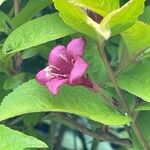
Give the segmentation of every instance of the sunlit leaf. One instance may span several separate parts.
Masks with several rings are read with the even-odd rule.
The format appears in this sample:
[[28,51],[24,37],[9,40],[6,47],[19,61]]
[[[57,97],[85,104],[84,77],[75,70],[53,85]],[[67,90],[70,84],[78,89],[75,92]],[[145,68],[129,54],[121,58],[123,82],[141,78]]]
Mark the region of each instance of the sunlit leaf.
[[130,120],[128,116],[122,114],[116,110],[115,110],[110,106],[103,101],[99,94],[93,92],[85,88],[81,87],[76,87],[64,86],[61,90],[59,95],[57,96],[53,96],[48,92],[47,88],[40,85],[34,80],[32,80],[15,89],[12,93],[5,97],[0,107],[0,119],[1,121],[9,118],[23,114],[34,112],[45,112],[49,111],[60,112],[66,112],[71,113],[89,118],[95,121],[100,122],[106,124],[116,125],[125,124],[130,122]]

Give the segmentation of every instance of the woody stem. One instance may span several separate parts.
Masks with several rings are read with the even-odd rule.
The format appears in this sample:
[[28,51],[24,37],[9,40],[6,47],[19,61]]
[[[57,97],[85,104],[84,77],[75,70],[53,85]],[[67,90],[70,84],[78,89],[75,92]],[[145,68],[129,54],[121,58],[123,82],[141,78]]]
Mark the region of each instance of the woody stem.
[[125,100],[119,87],[114,73],[113,70],[112,70],[110,65],[105,54],[104,47],[104,42],[101,42],[101,45],[99,41],[98,40],[97,45],[98,49],[101,57],[102,58],[108,73],[109,77],[112,82],[118,96],[126,112],[131,118],[131,125],[135,133],[141,144],[143,148],[143,150],[149,150],[149,148],[146,142],[145,138],[142,133],[140,129],[136,123],[132,115],[132,113],[129,108]]

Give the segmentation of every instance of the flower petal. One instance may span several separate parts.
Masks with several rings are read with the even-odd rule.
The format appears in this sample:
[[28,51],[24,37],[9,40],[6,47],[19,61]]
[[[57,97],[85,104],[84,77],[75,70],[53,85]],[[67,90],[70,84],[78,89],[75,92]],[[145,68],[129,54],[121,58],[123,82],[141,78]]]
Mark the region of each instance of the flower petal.
[[36,79],[40,84],[45,85],[48,80],[46,76],[46,71],[45,73],[44,69],[40,71],[36,74]]
[[54,47],[50,53],[49,55],[49,59],[48,60],[49,64],[54,65],[56,64],[54,63],[57,63],[61,61],[65,61],[59,56],[62,55],[65,57],[66,57],[66,49],[63,45],[59,45],[55,47]]
[[78,57],[82,57],[86,44],[86,42],[84,38],[82,37],[80,38],[74,39],[68,44],[67,49],[67,55],[69,59],[77,59]]
[[54,78],[52,79],[46,83],[47,86],[49,91],[54,95],[57,95],[59,91],[60,86],[61,86],[67,82],[67,79],[64,79]]
[[66,74],[71,71],[72,66],[68,59],[67,60],[66,52],[66,48],[64,46],[60,45],[57,46],[50,52],[48,61],[49,65],[55,66],[54,67],[52,72],[62,73],[66,73]]
[[85,74],[88,67],[88,65],[82,58],[78,58],[75,62],[72,70],[70,74],[70,76],[69,80],[70,84],[75,84],[73,85],[81,84],[82,83],[82,79]]
[[88,88],[93,91],[96,92],[100,91],[99,90],[99,87],[91,81],[88,79],[84,77],[83,77],[82,81],[82,85],[87,88]]

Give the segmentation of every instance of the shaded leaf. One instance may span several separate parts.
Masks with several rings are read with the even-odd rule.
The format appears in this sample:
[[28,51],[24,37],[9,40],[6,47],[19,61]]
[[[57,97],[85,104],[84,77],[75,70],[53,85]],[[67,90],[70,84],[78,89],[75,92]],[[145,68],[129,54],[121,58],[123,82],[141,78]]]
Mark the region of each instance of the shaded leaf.
[[117,79],[120,87],[121,88],[124,90],[128,91],[128,92],[133,94],[141,98],[146,101],[150,102],[150,70],[149,68],[150,64],[150,60],[145,61],[141,62],[140,62],[130,65],[127,70],[123,73],[121,73]]
[[91,78],[95,81],[97,82],[95,83],[100,83],[106,79],[108,77],[106,69],[104,64],[98,52],[96,42],[94,40],[87,38],[87,47],[85,52],[85,56],[86,60],[88,60],[89,65],[88,74],[90,77]]
[[[137,118],[137,122],[138,126],[141,130],[143,134],[146,141],[146,143],[149,147],[150,145],[150,139],[149,132],[150,122],[149,118],[150,114],[150,111],[146,111],[144,112],[140,112]],[[133,131],[131,132],[133,143],[134,149],[137,150],[142,150],[143,148],[140,143],[140,142],[137,138],[134,132]]]
[[135,111],[139,111],[142,110],[140,111],[146,110],[150,110],[150,103],[144,103],[139,105],[134,108]]
[[144,13],[139,17],[140,20],[146,23],[150,24],[150,14],[149,16],[150,12],[150,6],[146,6],[144,9]]
[[8,33],[10,29],[11,25],[11,21],[9,17],[4,13],[1,11],[0,12],[0,32],[3,32]]

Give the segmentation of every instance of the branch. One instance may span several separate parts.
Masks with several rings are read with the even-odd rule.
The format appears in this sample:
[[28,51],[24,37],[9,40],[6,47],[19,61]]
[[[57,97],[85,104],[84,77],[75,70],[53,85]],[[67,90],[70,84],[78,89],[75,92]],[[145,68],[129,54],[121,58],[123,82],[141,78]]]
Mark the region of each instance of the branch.
[[141,50],[130,58],[127,63],[123,64],[115,73],[115,77],[117,75],[124,69],[129,65],[132,63],[134,63],[145,51],[149,48],[146,48]]
[[[17,73],[21,71],[21,66],[22,60],[20,52],[17,52],[14,57],[14,62],[15,70]],[[14,13],[16,17],[19,12],[19,0],[14,0]]]
[[130,147],[132,147],[132,144],[130,140],[128,139],[121,139],[118,137],[108,132],[106,133],[104,132],[100,133],[100,134],[88,128],[87,128],[81,124],[75,121],[69,117],[61,113],[57,113],[57,116],[61,118],[66,124],[67,125],[75,129],[80,131],[81,132],[90,136],[96,139],[96,140],[103,141],[108,141],[108,142],[123,146]]
[[119,111],[118,105],[115,104],[112,98],[108,96],[102,91],[101,87],[97,86],[98,90],[99,93],[102,98],[102,100],[115,109]]
[[[131,65],[130,64],[135,62],[143,53],[144,55],[144,52],[149,48],[147,48],[140,50],[140,51],[131,57],[127,62],[127,63],[121,65],[118,69],[118,71],[117,69],[114,73],[115,77],[123,70],[127,67],[129,66],[127,65]],[[108,77],[105,81],[104,79],[104,81],[101,85],[102,88],[109,79]]]
[[105,66],[108,73],[109,77],[113,84],[117,94],[122,104],[125,109],[126,112],[130,114],[130,111],[126,103],[125,102],[121,92],[118,85],[117,81],[115,77],[115,75],[112,69],[111,68],[106,56],[104,50],[104,44],[101,44],[97,43],[98,49],[100,54]]
[[129,108],[126,102],[126,100],[125,100],[119,87],[114,73],[108,61],[104,51],[104,43],[103,41],[100,45],[100,42],[97,42],[98,49],[101,56],[101,58],[102,58],[108,73],[109,77],[112,82],[118,96],[122,104],[122,105],[127,113],[131,118],[132,120],[131,125],[133,129],[134,130],[137,137],[141,143],[142,146],[144,150],[149,150],[149,148],[145,139],[145,138],[142,133],[140,129],[136,123],[132,115],[132,113]]
[[14,0],[14,15],[16,16],[18,14],[19,10],[19,0]]

